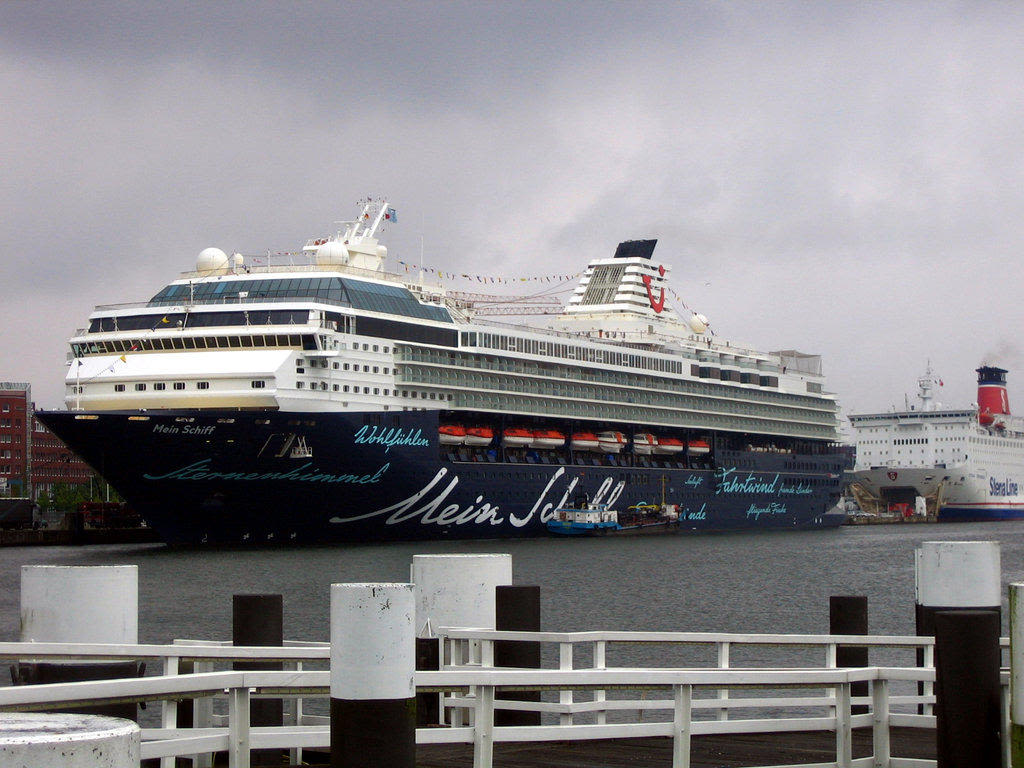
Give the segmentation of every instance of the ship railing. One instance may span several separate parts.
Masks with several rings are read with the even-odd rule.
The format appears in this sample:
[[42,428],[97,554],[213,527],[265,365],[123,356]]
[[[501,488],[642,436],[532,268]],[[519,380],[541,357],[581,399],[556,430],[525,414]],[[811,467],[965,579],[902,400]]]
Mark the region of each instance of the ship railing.
[[[646,632],[541,633],[446,629],[437,640],[447,652],[442,670],[415,672],[417,692],[441,696],[444,726],[417,729],[417,744],[472,743],[475,765],[491,766],[493,743],[580,740],[665,736],[673,738],[673,766],[688,766],[690,736],[704,734],[834,731],[837,760],[819,765],[931,766],[936,762],[899,760],[890,756],[890,727],[935,728],[932,639],[921,637],[735,634]],[[225,752],[231,767],[249,766],[249,749],[288,749],[293,764],[302,763],[302,749],[329,749],[329,719],[325,713],[330,681],[328,643],[290,642],[282,647],[239,647],[220,641],[182,640],[170,645],[108,645],[53,643],[0,643],[0,658],[8,661],[155,660],[158,674],[150,677],[0,688],[0,711],[29,711],[117,702],[157,704],[144,713],[142,755],[170,768],[178,757],[191,758],[197,768],[212,766],[214,753]],[[608,664],[607,647],[618,644],[681,643],[715,648],[708,667],[615,667]],[[511,669],[494,667],[494,643],[500,640],[552,643],[558,648],[558,669]],[[735,650],[747,645],[780,648],[803,646],[818,652],[822,666],[746,668],[730,666]],[[835,669],[836,649],[846,646],[923,650],[925,666],[881,666]],[[248,710],[253,697],[283,699],[287,705],[284,724],[279,727],[250,727]],[[850,759],[852,728],[873,728],[874,758]],[[541,712],[541,725],[495,726],[497,709]],[[286,668],[281,671],[219,670],[214,667],[237,661],[278,662]],[[1004,670],[1002,684],[1004,750],[1009,748],[1009,677]],[[502,691],[540,691],[540,701],[501,700]],[[178,727],[178,702],[191,702],[194,727]],[[581,669],[573,647],[589,644],[594,655],[590,666]],[[921,692],[902,695],[896,689],[909,687]],[[867,684],[868,695],[856,694],[856,686]]]

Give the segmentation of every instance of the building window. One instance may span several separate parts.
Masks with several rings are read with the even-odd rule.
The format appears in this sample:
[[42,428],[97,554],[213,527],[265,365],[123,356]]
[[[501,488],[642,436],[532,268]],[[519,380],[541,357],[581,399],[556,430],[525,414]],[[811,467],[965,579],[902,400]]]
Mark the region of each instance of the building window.
[[114,391],[117,392],[124,392],[126,388],[124,384],[115,384],[114,387]]
[[196,385],[198,390],[208,390],[210,385],[208,381],[199,381]]
[[135,391],[144,391],[147,389],[147,385],[144,383],[136,383],[134,389],[135,387]]

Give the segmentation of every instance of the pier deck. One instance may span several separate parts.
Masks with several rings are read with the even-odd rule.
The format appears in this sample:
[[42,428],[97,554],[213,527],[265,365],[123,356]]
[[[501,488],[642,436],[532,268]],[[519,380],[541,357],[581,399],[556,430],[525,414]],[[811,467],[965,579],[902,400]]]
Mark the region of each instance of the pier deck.
[[[672,766],[672,740],[665,737],[644,738],[588,741],[529,743],[498,743],[494,745],[494,766],[498,768],[635,768],[639,766]],[[735,768],[781,764],[828,762],[835,759],[835,735],[827,732],[795,732],[797,733],[706,735],[693,736],[691,744],[691,768]],[[473,765],[473,745],[421,745],[417,747],[416,768],[468,768]],[[893,756],[936,760],[935,732],[929,729],[893,728],[890,734]],[[853,758],[871,755],[872,734],[870,729],[860,728],[853,731]],[[329,755],[306,751],[306,766],[329,766]]]

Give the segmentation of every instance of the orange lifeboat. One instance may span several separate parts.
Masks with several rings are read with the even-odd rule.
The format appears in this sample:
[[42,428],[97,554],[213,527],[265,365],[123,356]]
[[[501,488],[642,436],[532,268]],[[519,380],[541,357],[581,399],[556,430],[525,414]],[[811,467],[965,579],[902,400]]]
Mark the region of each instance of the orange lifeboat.
[[466,429],[465,445],[476,447],[484,447],[488,446],[492,443],[494,436],[494,431],[488,427],[470,427]]
[[572,449],[578,451],[594,451],[598,450],[599,444],[598,435],[588,432],[579,432],[571,434],[570,443]]
[[656,451],[659,441],[653,434],[647,433],[639,433],[633,435],[633,452],[638,455],[650,455]]
[[686,448],[686,444],[680,439],[668,437],[662,437],[658,439],[658,444],[654,453],[661,454],[672,455],[680,453]]
[[533,434],[534,439],[532,444],[534,448],[543,449],[555,449],[563,447],[567,437],[561,432],[554,430],[535,430]]
[[702,456],[710,454],[710,444],[705,440],[699,439],[697,440],[692,440],[687,442],[687,450],[689,455],[694,456]]
[[460,445],[464,444],[467,433],[465,427],[458,425],[439,425],[439,442],[443,445]]
[[614,431],[606,431],[598,434],[599,449],[603,452],[608,453],[619,453],[626,446],[626,439],[622,432]]
[[524,428],[508,428],[503,431],[502,443],[505,447],[514,448],[528,447],[533,443],[534,437],[532,431]]

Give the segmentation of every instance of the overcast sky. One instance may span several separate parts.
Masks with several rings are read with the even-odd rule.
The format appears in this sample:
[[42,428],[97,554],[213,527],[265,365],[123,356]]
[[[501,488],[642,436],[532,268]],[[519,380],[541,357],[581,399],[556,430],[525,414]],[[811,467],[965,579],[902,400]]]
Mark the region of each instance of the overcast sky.
[[610,256],[620,239],[659,238],[656,257],[672,265],[673,287],[686,303],[709,317],[720,336],[761,349],[794,348],[823,355],[828,384],[846,412],[886,408],[911,393],[929,358],[944,382],[942,400],[960,406],[975,400],[973,369],[984,360],[1009,369],[1011,402],[1024,413],[1022,254],[1024,250],[1024,3],[423,2],[358,4],[6,2],[0,8],[0,380],[29,380],[39,406],[56,407],[62,401],[67,338],[97,304],[144,300],[187,268],[206,245],[249,254],[292,249],[352,214],[358,197],[387,195],[401,216],[385,237],[394,257],[418,262],[422,236],[427,264],[457,272],[517,276],[578,271],[590,258]]

